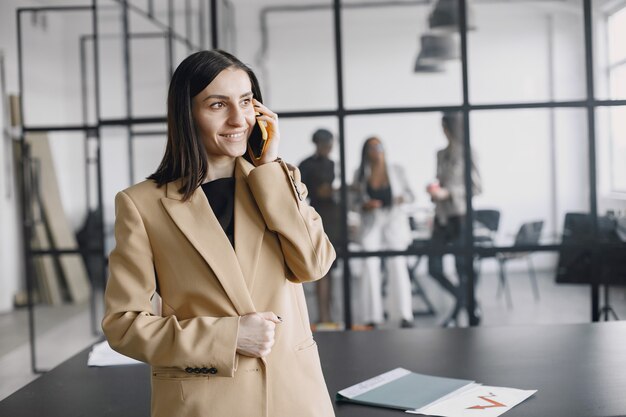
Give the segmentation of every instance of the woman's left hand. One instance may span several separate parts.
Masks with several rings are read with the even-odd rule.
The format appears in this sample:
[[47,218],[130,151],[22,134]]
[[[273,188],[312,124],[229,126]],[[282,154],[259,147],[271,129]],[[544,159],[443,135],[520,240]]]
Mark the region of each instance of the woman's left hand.
[[255,118],[266,123],[266,128],[268,135],[268,142],[266,146],[266,150],[261,159],[257,161],[257,165],[261,165],[267,163],[275,161],[278,157],[278,151],[280,140],[280,135],[278,123],[278,115],[272,111],[256,99],[253,99],[254,111],[261,114]]

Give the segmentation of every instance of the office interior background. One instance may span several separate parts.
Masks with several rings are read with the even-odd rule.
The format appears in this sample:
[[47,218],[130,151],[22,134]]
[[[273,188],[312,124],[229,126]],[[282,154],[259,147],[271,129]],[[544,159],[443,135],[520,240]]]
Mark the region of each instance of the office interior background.
[[[296,165],[315,151],[310,137],[317,128],[328,128],[336,137],[332,157],[336,162],[335,194],[342,210],[340,256],[332,275],[332,315],[336,330],[357,328],[361,322],[359,300],[360,274],[365,256],[389,256],[388,252],[364,253],[354,238],[360,220],[351,203],[351,184],[365,138],[376,135],[382,140],[388,161],[403,166],[416,200],[405,207],[416,240],[402,252],[411,268],[416,327],[438,326],[454,302],[428,275],[426,257],[433,252],[428,240],[435,208],[425,190],[436,174],[436,152],[447,145],[440,123],[443,110],[464,113],[464,127],[482,177],[483,192],[469,200],[473,240],[445,249],[445,271],[454,278],[454,253],[475,259],[470,292],[482,308],[481,326],[569,323],[626,318],[625,266],[626,204],[626,0],[469,0],[335,1],[167,0],[24,1],[8,0],[0,3],[0,45],[2,72],[3,145],[0,150],[1,233],[0,274],[0,364],[0,380],[0,398],[99,339],[106,255],[113,248],[114,194],[153,173],[160,161],[166,142],[165,105],[169,77],[178,63],[195,50],[219,47],[235,54],[255,70],[263,90],[265,103],[280,115],[282,158]],[[499,223],[490,229],[475,216],[486,209],[499,212]],[[541,222],[540,232],[532,242],[520,238],[521,226]],[[457,11],[456,21],[438,22],[433,17],[438,6]],[[314,286],[306,286],[312,323],[318,320]],[[468,12],[459,20],[458,10]]]

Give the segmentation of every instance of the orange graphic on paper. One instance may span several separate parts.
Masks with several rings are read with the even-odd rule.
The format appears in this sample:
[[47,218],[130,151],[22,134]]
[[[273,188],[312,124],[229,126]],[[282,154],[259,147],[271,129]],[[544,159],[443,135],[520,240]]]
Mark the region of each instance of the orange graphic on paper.
[[501,407],[506,407],[506,405],[494,400],[490,399],[490,397],[495,397],[494,393],[489,393],[489,395],[481,396],[477,397],[489,403],[491,404],[489,405],[477,405],[466,408],[469,409],[476,409],[480,410],[488,408]]

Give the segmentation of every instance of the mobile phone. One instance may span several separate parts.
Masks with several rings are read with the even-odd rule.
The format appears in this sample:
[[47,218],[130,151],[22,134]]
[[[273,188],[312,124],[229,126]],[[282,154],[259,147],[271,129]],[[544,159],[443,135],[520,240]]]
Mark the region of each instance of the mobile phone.
[[248,140],[248,154],[252,161],[257,161],[261,159],[265,152],[269,141],[268,138],[268,134],[266,128],[266,122],[262,120],[257,119],[254,127],[250,136]]

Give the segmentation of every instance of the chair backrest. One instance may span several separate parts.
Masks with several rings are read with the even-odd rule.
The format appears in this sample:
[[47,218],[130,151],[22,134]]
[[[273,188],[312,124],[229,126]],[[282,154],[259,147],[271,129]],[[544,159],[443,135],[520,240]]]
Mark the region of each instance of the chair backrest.
[[[583,243],[593,238],[593,225],[590,213],[566,213],[565,217],[563,233],[562,239],[563,243]],[[617,221],[607,216],[598,216],[598,238],[602,240],[609,241],[619,242],[619,238],[617,232]]]
[[488,229],[492,232],[497,232],[499,227],[500,215],[499,210],[487,209],[474,210],[474,220],[482,225]]
[[[562,241],[564,245],[560,248],[556,278],[556,283],[594,283],[610,285],[626,285],[626,259],[623,254],[624,250],[618,247],[614,249],[610,248],[603,249],[600,254],[600,268],[599,273],[592,273],[592,245],[596,244],[593,240],[593,223],[590,213],[566,213],[564,221]],[[617,231],[617,221],[609,216],[598,216],[598,238],[602,241],[621,242]],[[588,247],[575,247],[570,244],[589,244]]]
[[522,224],[516,236],[514,245],[535,245],[539,243],[544,221],[536,221],[532,222],[527,222]]
[[587,213],[573,213],[566,213],[564,222],[563,235],[562,237],[563,243],[574,242],[582,242],[591,239],[592,235],[592,224],[590,215]]

